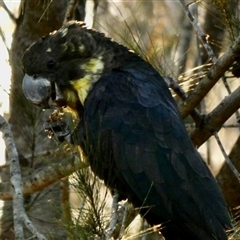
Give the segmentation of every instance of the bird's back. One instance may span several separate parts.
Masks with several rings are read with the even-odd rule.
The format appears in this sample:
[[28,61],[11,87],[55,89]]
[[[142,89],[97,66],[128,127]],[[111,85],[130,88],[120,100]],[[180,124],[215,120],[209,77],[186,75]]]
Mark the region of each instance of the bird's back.
[[122,67],[114,70],[102,76],[88,96],[85,106],[85,119],[91,147],[95,146],[92,157],[92,167],[96,174],[105,180],[107,185],[118,190],[121,194],[130,199],[150,224],[158,224],[163,223],[161,231],[168,240],[179,239],[200,239],[204,240],[217,239],[222,240],[226,239],[225,227],[232,227],[225,202],[216,181],[192,144],[185,129],[183,122],[179,114],[175,103],[164,81],[153,68],[142,60],[135,57],[132,61],[130,60]]

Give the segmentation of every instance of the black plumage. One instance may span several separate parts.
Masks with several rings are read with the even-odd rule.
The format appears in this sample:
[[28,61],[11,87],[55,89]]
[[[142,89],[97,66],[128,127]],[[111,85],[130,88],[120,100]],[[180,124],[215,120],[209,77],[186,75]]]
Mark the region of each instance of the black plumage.
[[79,124],[72,135],[72,141],[82,147],[95,174],[105,181],[107,186],[118,191],[122,197],[128,198],[141,213],[150,224],[162,224],[161,232],[167,240],[197,239],[202,240],[227,239],[225,230],[231,227],[231,222],[223,196],[214,178],[206,165],[192,144],[187,133],[176,105],[165,82],[152,66],[130,51],[96,31],[85,28],[81,23],[71,22],[64,26],[58,31],[40,40],[29,48],[23,56],[23,64],[26,74],[23,83],[23,89],[27,98],[38,105],[46,107],[49,103],[49,98],[60,106],[65,105],[75,110],[81,118]]

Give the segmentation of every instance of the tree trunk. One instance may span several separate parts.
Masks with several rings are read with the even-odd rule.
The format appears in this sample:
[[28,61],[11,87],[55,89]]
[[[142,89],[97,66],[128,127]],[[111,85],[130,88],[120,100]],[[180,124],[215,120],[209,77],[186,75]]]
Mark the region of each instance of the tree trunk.
[[[23,94],[21,85],[24,74],[21,63],[21,58],[25,50],[36,40],[52,31],[61,27],[65,16],[66,9],[68,4],[68,0],[54,1],[49,0],[41,1],[23,0],[20,6],[20,14],[16,21],[16,27],[14,32],[10,55],[10,62],[12,70],[12,77],[10,103],[10,122],[13,135],[19,152],[28,157],[27,166],[27,171],[23,170],[23,174],[27,174],[33,168],[39,168],[44,164],[41,159],[36,162],[35,155],[40,152],[53,149],[53,141],[47,140],[46,134],[44,134],[43,122],[40,111],[26,100]],[[25,206],[30,218],[33,222],[38,230],[45,234],[50,234],[55,239],[67,239],[64,231],[59,228],[57,220],[61,219],[61,199],[60,184],[58,182],[42,191],[25,198]],[[12,217],[12,201],[7,201],[3,208],[1,231],[1,239],[14,239]],[[25,238],[29,237],[27,233]]]

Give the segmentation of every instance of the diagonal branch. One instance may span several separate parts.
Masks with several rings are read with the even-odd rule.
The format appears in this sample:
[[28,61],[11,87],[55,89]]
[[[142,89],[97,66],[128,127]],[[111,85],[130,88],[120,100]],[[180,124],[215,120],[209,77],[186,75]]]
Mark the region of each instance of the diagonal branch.
[[[26,177],[23,178],[23,194],[26,195],[39,191],[43,189],[53,183],[71,174],[77,170],[80,169],[87,167],[88,165],[87,163],[83,161],[78,158],[79,154],[78,152],[71,152],[71,153],[70,157],[62,157],[65,159],[58,162],[60,163],[52,164],[50,165],[37,170],[30,175]],[[4,182],[0,183],[0,199],[3,200],[11,200],[12,198],[11,186],[9,182]]]
[[8,57],[9,56],[10,50],[7,44],[7,42],[3,31],[1,27],[0,28],[0,35],[2,39],[2,43],[3,42],[8,53]]
[[217,132],[214,132],[213,134],[217,142],[222,153],[224,157],[226,162],[231,170],[234,174],[235,176],[238,180],[239,182],[240,180],[240,175],[238,171],[234,165],[233,164],[226,152],[218,135]]
[[186,118],[193,109],[197,106],[210,90],[217,82],[229,68],[233,63],[235,60],[236,55],[238,55],[240,51],[240,36],[238,36],[238,37],[233,44],[218,60],[211,68],[207,74],[201,81],[194,91],[187,97],[185,101],[182,102],[179,108],[181,114],[183,118]]
[[[198,20],[194,18],[194,17],[191,13],[188,7],[189,6],[184,3],[184,0],[179,0],[182,5],[183,8],[190,21],[192,24],[197,35],[205,49],[209,57],[215,65],[216,61],[217,63],[217,58],[212,49],[208,41],[208,37],[203,31],[201,27],[199,26],[198,21]],[[226,89],[228,92],[228,94],[231,94],[231,90],[227,81],[226,82],[226,78],[223,77],[222,80]]]
[[228,96],[210,113],[205,117],[205,121],[202,123],[200,127],[194,130],[191,134],[191,138],[195,146],[199,147],[201,145],[209,138],[210,138],[213,133],[219,131],[222,126],[227,120],[231,116],[240,108],[240,87],[238,87],[232,94]]
[[208,42],[208,39],[206,35],[203,31],[198,24],[198,20],[192,15],[189,9],[188,5],[185,4],[184,0],[179,0],[186,14],[193,26],[196,33],[204,47],[208,55],[212,60],[213,63],[216,63],[217,59],[217,58],[214,53],[211,47]]

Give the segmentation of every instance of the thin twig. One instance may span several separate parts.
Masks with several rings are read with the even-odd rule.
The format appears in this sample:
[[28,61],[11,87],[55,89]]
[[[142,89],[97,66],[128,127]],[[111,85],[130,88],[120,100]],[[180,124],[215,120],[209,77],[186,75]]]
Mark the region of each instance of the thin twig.
[[217,58],[214,53],[211,47],[208,42],[208,38],[206,34],[203,31],[198,24],[198,20],[194,18],[194,17],[191,13],[189,9],[188,5],[185,4],[184,0],[179,0],[187,16],[190,20],[193,26],[196,33],[203,45],[208,55],[212,60],[213,63],[215,63],[217,62]]
[[229,166],[231,170],[237,178],[239,182],[240,180],[240,174],[233,164],[230,159],[226,153],[219,137],[217,133],[218,132],[214,132],[213,134],[215,138],[222,153],[225,159],[225,160]]
[[50,0],[47,5],[46,8],[45,8],[43,13],[40,17],[38,21],[38,23],[40,23],[44,16],[47,12],[50,7],[51,3],[52,5],[53,0]]
[[0,28],[0,35],[4,44],[7,51],[8,53],[8,57],[10,54],[10,49],[8,47],[6,39],[3,31],[1,27]]
[[[210,45],[208,41],[208,37],[207,34],[204,33],[202,29],[198,24],[198,20],[194,18],[194,17],[191,13],[188,7],[189,6],[184,3],[184,0],[179,0],[181,3],[183,8],[186,13],[186,14],[190,20],[193,26],[196,33],[205,49],[210,59],[211,59],[214,65],[217,61],[217,58]],[[229,86],[227,80],[226,82],[226,78],[223,77],[222,80],[226,89],[229,95],[230,93],[231,95],[231,90]]]
[[131,235],[131,236],[124,238],[124,240],[129,240],[141,237],[141,236],[145,236],[154,232],[159,232],[159,231],[161,228],[161,224],[157,224],[159,225],[155,225],[151,227],[149,227],[146,229]]
[[240,124],[225,124],[224,123],[223,128],[240,128]]
[[[215,65],[218,61],[218,60],[211,47],[208,41],[207,35],[205,34],[198,24],[198,22],[191,13],[188,7],[189,6],[185,4],[184,0],[179,0],[186,14],[190,20],[193,26],[196,33],[203,45],[210,59],[212,59],[212,61]],[[223,71],[221,78],[228,93],[229,94],[231,94],[231,90],[227,81],[225,77],[223,77],[224,73]],[[236,113],[236,117],[238,118],[239,114],[240,113]],[[210,91],[210,88],[209,89]]]

